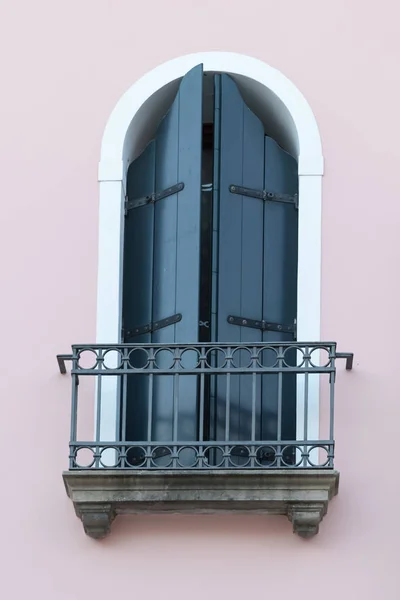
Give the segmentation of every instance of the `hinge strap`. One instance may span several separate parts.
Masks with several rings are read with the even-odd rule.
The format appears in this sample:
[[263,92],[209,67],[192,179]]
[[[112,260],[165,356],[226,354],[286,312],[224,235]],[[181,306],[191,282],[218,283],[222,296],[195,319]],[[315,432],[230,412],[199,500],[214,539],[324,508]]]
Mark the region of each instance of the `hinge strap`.
[[266,201],[285,203],[292,204],[298,210],[298,194],[291,195],[287,194],[279,194],[267,191],[268,190],[258,190],[250,188],[234,185],[230,185],[228,190],[232,193],[244,196],[257,198]]
[[162,199],[175,194],[183,190],[184,188],[184,183],[180,182],[175,185],[164,190],[160,192],[154,193],[150,195],[130,200],[126,197],[125,208],[125,213],[132,209],[137,208],[141,206],[154,203]]
[[124,332],[124,339],[130,338],[148,333],[151,333],[158,330],[181,321],[183,315],[179,313],[164,319],[154,322],[150,323],[146,325],[134,328],[132,330],[128,330]]
[[296,322],[292,325],[288,325],[269,322],[262,320],[255,320],[238,317],[229,315],[227,319],[228,323],[235,325],[252,328],[259,329],[262,331],[273,331],[285,333],[296,333]]

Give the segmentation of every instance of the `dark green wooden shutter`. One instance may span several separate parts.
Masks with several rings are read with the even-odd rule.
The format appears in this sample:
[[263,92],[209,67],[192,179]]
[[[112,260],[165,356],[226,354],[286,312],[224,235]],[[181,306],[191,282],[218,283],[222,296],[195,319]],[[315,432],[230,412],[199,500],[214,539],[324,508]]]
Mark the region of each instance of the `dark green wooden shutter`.
[[[175,100],[159,127],[155,138],[143,155],[132,164],[128,173],[128,198],[161,191],[181,182],[185,184],[183,190],[146,206],[131,209],[126,219],[124,285],[124,331],[179,314],[183,317],[178,323],[154,331],[151,335],[135,337],[124,341],[135,342],[152,341],[153,343],[196,342],[198,338],[199,304],[199,264],[202,122],[202,64],[190,71],[182,80]],[[197,432],[197,377],[181,377],[178,384],[171,376],[154,377],[152,440],[173,440],[173,411],[174,385],[179,385],[179,408],[177,437],[181,440],[195,439]],[[127,436],[134,440],[147,440],[147,377],[138,376],[130,378]],[[163,365],[163,358],[159,356],[159,364]]]
[[[217,185],[219,189],[218,257],[217,270],[218,287],[216,341],[238,343],[292,340],[294,335],[271,332],[230,324],[226,319],[231,315],[248,319],[293,325],[296,314],[297,260],[297,211],[293,204],[276,203],[231,193],[229,189],[230,185],[281,193],[293,193],[297,191],[297,171],[295,161],[272,140],[265,137],[263,125],[245,104],[234,81],[228,75],[222,75],[216,86],[216,93],[220,92],[216,99],[215,127],[219,134],[216,138],[219,143],[219,171]],[[250,376],[231,376],[231,403],[230,436],[232,440],[248,440],[251,436],[252,381]],[[256,413],[257,419],[256,438],[261,439],[276,439],[277,425],[277,376],[257,377]],[[296,402],[295,377],[285,373],[283,387],[283,418],[282,437],[295,439]],[[224,439],[226,390],[224,381],[217,381],[216,394],[216,439]],[[235,359],[235,364],[248,365],[248,353],[241,353]]]

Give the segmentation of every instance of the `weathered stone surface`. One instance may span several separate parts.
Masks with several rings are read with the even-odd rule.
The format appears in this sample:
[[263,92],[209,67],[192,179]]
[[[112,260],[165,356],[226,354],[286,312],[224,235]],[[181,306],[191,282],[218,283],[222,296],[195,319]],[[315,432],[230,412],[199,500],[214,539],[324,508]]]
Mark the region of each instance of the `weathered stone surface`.
[[111,524],[115,517],[115,510],[111,504],[96,502],[92,503],[84,502],[83,503],[75,502],[75,511],[77,515],[82,521],[85,533],[95,539],[99,539],[103,538],[110,532]]
[[288,506],[288,517],[293,525],[293,532],[304,538],[311,538],[319,532],[319,525],[327,511],[327,503],[322,502],[316,503],[302,503]]
[[181,513],[223,513],[246,512],[286,515],[293,524],[293,531],[306,539],[318,533],[319,524],[327,511],[328,501],[338,492],[339,472],[331,470],[247,470],[172,471],[118,471],[104,470],[70,471],[64,472],[63,477],[68,495],[74,503],[76,514],[82,520],[85,532],[96,539],[103,537],[109,533],[112,521],[117,514],[132,514],[144,512],[160,513],[164,512]]

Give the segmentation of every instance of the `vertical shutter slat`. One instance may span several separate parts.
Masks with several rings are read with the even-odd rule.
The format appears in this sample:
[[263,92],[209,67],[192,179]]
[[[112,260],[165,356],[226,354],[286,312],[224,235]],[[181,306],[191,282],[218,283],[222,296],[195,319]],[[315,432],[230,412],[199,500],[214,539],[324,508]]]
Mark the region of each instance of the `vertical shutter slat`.
[[[162,200],[155,205],[154,285],[153,300],[153,321],[176,314],[176,291],[178,198],[179,194],[175,194]],[[160,191],[178,182],[179,103],[179,91],[168,113],[160,124],[156,137],[156,191]],[[153,389],[153,435],[156,440],[172,440],[174,380],[171,376],[158,376],[154,378]],[[152,333],[152,342],[157,343],[173,343],[175,339],[175,324]],[[169,355],[163,352],[158,355],[158,366],[167,366]]]
[[[125,220],[124,243],[124,274],[123,297],[123,312],[124,330],[128,331],[147,324],[152,321],[153,255],[153,241],[154,205],[146,205],[130,211]],[[147,413],[148,407],[147,400],[148,382],[147,378],[136,378],[128,377],[127,408],[127,439],[142,439],[147,427]],[[152,194],[154,190],[155,176],[155,144],[153,140],[147,147],[142,154],[129,166],[127,178],[127,193],[129,198],[138,198]],[[151,342],[151,335],[147,333],[129,339],[128,341],[139,343]]]
[[[298,212],[294,205],[276,202],[264,202],[264,271],[263,318],[268,321],[290,325],[294,322],[297,312],[297,259],[298,237],[297,232]],[[282,149],[273,139],[265,137],[265,189],[275,193],[296,194],[298,186],[297,164],[294,158]],[[265,439],[276,439],[278,377],[273,375],[263,376],[262,434]],[[284,374],[283,379],[282,420],[282,439],[296,439],[296,376],[292,374]],[[265,331],[263,335],[263,341],[290,341],[294,339],[293,334]],[[289,351],[286,356],[288,363],[294,364],[296,357],[296,351]]]
[[[175,327],[175,342],[187,343],[198,342],[200,291],[200,229],[201,195],[202,137],[202,97],[203,75],[202,65],[199,65],[187,74],[180,87],[179,96],[180,105],[179,134],[179,179],[185,183],[185,187],[178,197],[177,252],[176,311],[182,313],[183,318]],[[198,378],[195,376],[179,377],[179,387],[180,407],[178,427],[178,437],[182,440],[192,440],[197,438],[198,429],[197,400],[197,388]],[[190,359],[188,354],[186,360],[189,366]]]
[[[161,312],[171,314],[182,313],[182,320],[175,325],[153,333],[153,341],[168,343],[181,342],[188,343],[198,341],[199,299],[201,168],[202,128],[202,64],[190,71],[183,79],[173,105],[161,124],[156,138],[156,191],[182,181],[185,188],[178,194],[167,198],[156,206],[153,320],[162,319]],[[180,440],[195,439],[197,432],[197,377],[182,377],[176,382],[171,376],[155,377],[154,386],[155,437],[160,440],[172,439],[174,386],[179,385],[179,402],[178,435]]]
[[[264,177],[264,133],[262,123],[246,106],[233,80],[228,75],[221,75],[220,149],[220,200],[219,225],[218,304],[218,340],[225,342],[261,342],[261,334],[260,330],[238,327],[227,322],[228,315],[241,315],[257,319],[262,311],[263,208],[262,202],[230,193],[229,186],[233,184],[262,189]],[[232,439],[249,439],[251,431],[251,400],[252,384],[250,376],[231,376],[231,415],[230,426]],[[225,425],[223,412],[225,408],[225,381],[219,381],[217,406],[219,427],[217,434],[220,440]],[[249,361],[247,353],[242,352],[235,357],[235,363],[245,364]],[[257,388],[257,407],[260,400],[260,386]]]

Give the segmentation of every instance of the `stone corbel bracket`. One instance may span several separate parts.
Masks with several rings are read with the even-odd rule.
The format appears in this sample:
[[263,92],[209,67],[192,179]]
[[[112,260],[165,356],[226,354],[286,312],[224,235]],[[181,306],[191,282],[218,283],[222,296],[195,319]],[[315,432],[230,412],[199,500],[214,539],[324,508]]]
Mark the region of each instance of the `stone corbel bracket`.
[[104,538],[110,531],[112,521],[119,514],[156,513],[183,513],[202,514],[246,512],[263,514],[286,515],[293,524],[293,532],[304,538],[309,538],[318,533],[319,525],[326,513],[329,501],[338,492],[339,472],[332,470],[252,470],[167,471],[89,470],[63,472],[66,490],[74,505],[77,516],[81,519],[86,534],[96,539]]

